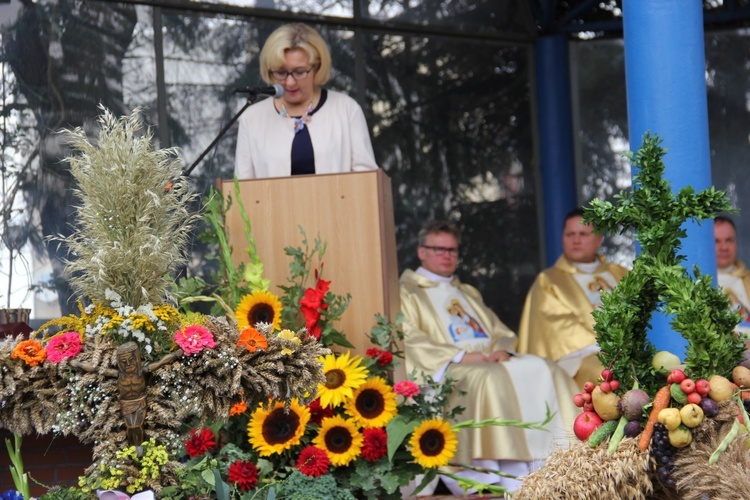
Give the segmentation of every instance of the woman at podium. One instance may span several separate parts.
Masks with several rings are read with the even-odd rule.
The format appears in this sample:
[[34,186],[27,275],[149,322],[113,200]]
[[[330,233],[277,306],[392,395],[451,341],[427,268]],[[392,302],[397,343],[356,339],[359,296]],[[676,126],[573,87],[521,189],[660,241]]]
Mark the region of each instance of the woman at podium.
[[283,87],[283,95],[261,101],[249,107],[240,117],[235,162],[235,172],[238,179],[247,179],[323,173],[336,173],[377,169],[377,165],[363,111],[356,101],[344,94],[321,87],[330,79],[331,61],[329,49],[318,32],[305,24],[294,23],[281,26],[270,35],[260,52],[260,67],[263,80],[269,84],[277,84]]

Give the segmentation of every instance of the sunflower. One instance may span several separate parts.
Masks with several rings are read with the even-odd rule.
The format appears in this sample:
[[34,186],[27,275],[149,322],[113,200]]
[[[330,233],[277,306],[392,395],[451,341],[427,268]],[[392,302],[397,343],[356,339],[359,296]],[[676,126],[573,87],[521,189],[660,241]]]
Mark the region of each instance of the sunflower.
[[360,455],[363,442],[363,436],[357,429],[353,421],[344,418],[340,416],[334,416],[323,420],[318,435],[314,438],[313,443],[319,448],[325,450],[332,465],[341,466],[346,466]]
[[237,307],[235,313],[238,323],[239,330],[249,326],[254,327],[258,323],[262,323],[273,324],[273,330],[280,328],[281,318],[281,304],[277,296],[269,292],[263,291],[256,291],[252,293],[244,296]]
[[308,408],[300,405],[297,399],[292,399],[290,406],[286,409],[283,402],[278,402],[269,409],[259,408],[253,413],[248,423],[249,443],[259,452],[260,456],[268,456],[276,453],[280,453],[300,443],[310,417],[310,412]]
[[373,377],[367,381],[355,391],[352,398],[346,400],[345,404],[347,413],[361,426],[367,428],[384,427],[396,414],[396,395],[383,377]]
[[334,353],[317,359],[323,363],[323,369],[326,380],[325,384],[318,384],[318,396],[323,407],[340,405],[347,398],[353,397],[353,391],[360,387],[365,381],[368,373],[366,367],[362,365],[360,356],[355,356],[350,359],[350,353],[348,352],[337,357]]
[[423,467],[428,468],[434,468],[447,465],[450,459],[455,455],[457,447],[457,440],[455,432],[447,422],[442,419],[431,419],[422,422],[414,431],[410,440],[411,452],[416,462]]

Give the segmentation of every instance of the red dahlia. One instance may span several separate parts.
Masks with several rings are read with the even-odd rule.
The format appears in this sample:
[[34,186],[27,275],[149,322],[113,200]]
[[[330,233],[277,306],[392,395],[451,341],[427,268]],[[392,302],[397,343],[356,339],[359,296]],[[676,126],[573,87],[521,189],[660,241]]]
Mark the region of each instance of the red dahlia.
[[363,430],[363,444],[361,454],[363,459],[369,462],[373,462],[383,457],[387,454],[387,432],[382,428],[368,428]]
[[311,422],[320,425],[323,419],[329,417],[333,416],[335,410],[331,406],[323,408],[320,403],[320,399],[319,398],[312,401],[308,406],[311,413]]
[[253,462],[237,460],[228,467],[228,478],[230,482],[236,484],[242,492],[254,489],[258,482],[258,469]]
[[330,462],[327,453],[323,450],[311,445],[307,445],[300,453],[296,466],[299,471],[303,474],[312,477],[318,477],[328,472]]
[[214,449],[216,446],[215,436],[212,430],[208,428],[204,428],[198,433],[195,428],[190,431],[190,436],[185,444],[185,448],[190,457],[193,458],[203,455],[207,452]]

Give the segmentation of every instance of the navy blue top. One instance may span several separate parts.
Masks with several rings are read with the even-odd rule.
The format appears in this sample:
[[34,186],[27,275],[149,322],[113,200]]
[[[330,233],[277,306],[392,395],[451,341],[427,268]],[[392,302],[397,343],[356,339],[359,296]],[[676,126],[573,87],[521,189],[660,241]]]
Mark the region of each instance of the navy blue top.
[[[315,170],[314,151],[309,131],[307,126],[301,122],[301,117],[294,117],[296,124],[295,136],[293,140],[291,151],[291,175],[297,175],[314,174]],[[322,89],[320,99],[318,105],[307,115],[311,116],[321,108],[327,99],[327,93],[326,89]]]

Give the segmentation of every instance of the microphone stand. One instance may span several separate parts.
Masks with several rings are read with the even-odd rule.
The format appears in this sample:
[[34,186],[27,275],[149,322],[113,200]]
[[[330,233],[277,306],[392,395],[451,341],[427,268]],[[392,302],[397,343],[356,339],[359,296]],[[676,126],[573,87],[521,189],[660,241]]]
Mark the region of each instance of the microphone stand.
[[254,103],[253,98],[257,96],[253,94],[247,100],[245,104],[229,121],[222,129],[216,137],[193,163],[187,169],[183,171],[183,175],[187,177],[201,161],[215,146],[248,107]]

